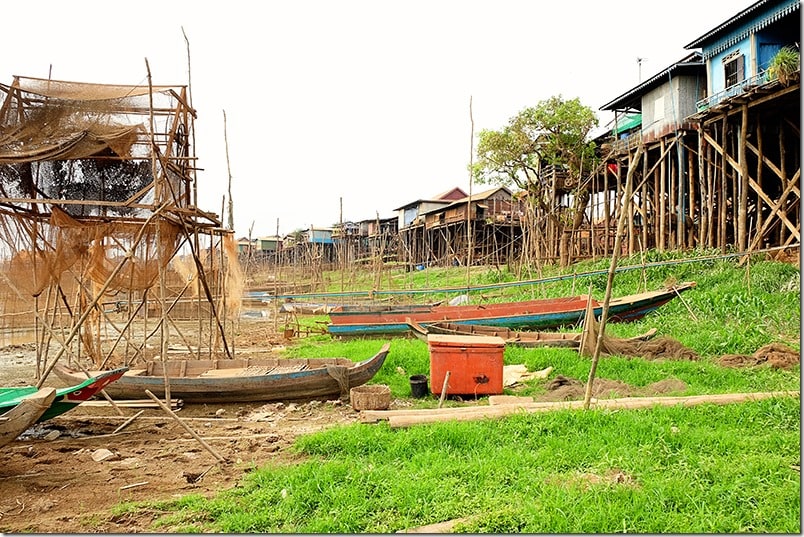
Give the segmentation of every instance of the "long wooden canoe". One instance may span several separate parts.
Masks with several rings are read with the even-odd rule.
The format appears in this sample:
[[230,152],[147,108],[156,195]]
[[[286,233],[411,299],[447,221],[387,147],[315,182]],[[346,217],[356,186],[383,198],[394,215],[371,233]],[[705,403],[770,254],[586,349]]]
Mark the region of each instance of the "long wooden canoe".
[[[55,397],[52,403],[39,418],[36,422],[42,422],[71,410],[83,402],[88,400],[122,376],[128,370],[127,366],[113,370],[98,373],[89,378],[83,373],[71,381],[72,386],[65,388],[57,388]],[[35,386],[23,386],[21,387],[0,387],[0,417],[15,407],[25,398],[39,391]]]
[[409,319],[408,323],[413,334],[420,339],[427,341],[427,334],[494,336],[502,338],[506,345],[526,347],[579,347],[582,335],[580,332],[569,333],[536,331],[518,331],[503,327],[468,324],[460,324],[446,321],[431,323],[424,326]]
[[[410,327],[415,336],[427,342],[427,334],[494,336],[501,337],[507,345],[531,348],[538,347],[559,347],[580,348],[584,332],[517,331],[502,327],[444,322],[430,323],[426,327],[409,320]],[[646,332],[629,338],[608,338],[624,341],[636,342],[649,340],[657,334],[657,328],[652,328]]]
[[56,388],[48,387],[39,390],[21,399],[18,404],[11,408],[0,416],[0,448],[6,445],[14,440],[37,421],[51,405],[56,396]]
[[[350,388],[362,385],[372,379],[382,366],[389,351],[390,344],[385,344],[375,356],[357,363],[345,358],[320,358],[298,359],[272,358],[242,358],[212,360],[200,359],[187,359],[146,362],[144,368],[130,370],[106,390],[112,398],[130,399],[143,398],[146,389],[159,396],[165,393],[165,379],[167,375],[171,398],[180,399],[187,403],[217,403],[327,398],[348,395]],[[53,370],[59,378],[66,382],[72,382],[81,377],[82,373],[57,365]]]
[[[578,325],[584,319],[589,298],[586,294],[568,297],[513,302],[450,306],[443,305],[413,309],[409,308],[399,309],[388,308],[381,311],[366,310],[354,311],[347,309],[329,312],[330,322],[327,328],[329,333],[335,336],[356,336],[380,334],[407,333],[410,329],[408,319],[425,326],[432,323],[445,322],[503,327],[518,330],[539,330]],[[609,303],[609,322],[636,320],[665,304],[683,292],[694,287],[696,282],[685,282],[665,289],[629,295],[611,299]],[[591,298],[595,317],[602,315],[603,302]]]

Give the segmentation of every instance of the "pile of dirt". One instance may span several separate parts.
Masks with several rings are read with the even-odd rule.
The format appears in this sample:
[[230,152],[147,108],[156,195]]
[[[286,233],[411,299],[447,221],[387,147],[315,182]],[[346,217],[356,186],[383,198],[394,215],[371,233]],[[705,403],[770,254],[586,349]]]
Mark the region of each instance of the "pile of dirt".
[[717,363],[722,366],[735,368],[748,367],[754,367],[762,365],[767,365],[773,368],[782,369],[791,369],[800,363],[800,353],[785,345],[778,343],[771,343],[760,348],[752,355],[727,354],[721,356]]

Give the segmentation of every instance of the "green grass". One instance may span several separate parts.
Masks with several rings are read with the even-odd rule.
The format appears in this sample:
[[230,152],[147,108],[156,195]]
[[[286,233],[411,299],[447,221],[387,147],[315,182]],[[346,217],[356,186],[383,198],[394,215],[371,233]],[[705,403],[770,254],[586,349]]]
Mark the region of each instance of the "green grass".
[[[595,410],[512,415],[503,419],[426,425],[391,430],[387,423],[349,425],[302,437],[293,445],[303,462],[291,465],[270,465],[250,473],[239,486],[208,500],[196,496],[135,507],[164,513],[153,527],[155,531],[210,532],[385,533],[469,516],[453,531],[480,533],[800,533],[800,398],[787,397],[740,404],[611,411]],[[655,288],[667,281],[697,281],[697,286],[635,324],[608,324],[607,332],[624,338],[654,327],[700,354],[698,361],[654,360],[613,356],[601,358],[596,378],[618,380],[637,388],[670,378],[683,381],[685,395],[800,389],[800,365],[788,371],[769,367],[724,368],[716,362],[724,354],[751,354],[765,344],[779,342],[800,350],[800,274],[796,266],[756,259],[748,266],[740,266],[734,259],[654,267],[617,274],[613,296]],[[550,377],[507,392],[538,396],[557,374],[586,381],[591,363],[572,349],[504,349],[505,364],[525,364],[530,371],[553,367]],[[389,384],[394,398],[410,398],[409,375],[430,372],[427,344],[415,339],[393,338],[386,363],[371,383]],[[286,352],[290,356],[344,356],[360,361],[377,352],[385,339],[332,340],[327,334],[304,338]],[[557,296],[588,291],[602,299],[606,274],[516,290],[521,299],[535,295]],[[572,267],[577,272],[608,269],[606,260]],[[647,253],[648,261],[674,260],[673,254]],[[417,407],[434,407],[436,398],[409,401]]]
[[612,533],[617,532],[664,533],[799,532],[800,517],[799,400],[792,398],[723,406],[676,407],[624,412],[598,411],[519,415],[502,420],[443,424],[392,431],[386,424],[344,427],[301,438],[295,447],[310,458],[297,466],[266,467],[249,475],[241,486],[209,501],[198,498],[159,506],[175,513],[154,529],[174,531],[178,528],[223,532],[382,533],[463,517],[474,517],[459,531],[477,533]]

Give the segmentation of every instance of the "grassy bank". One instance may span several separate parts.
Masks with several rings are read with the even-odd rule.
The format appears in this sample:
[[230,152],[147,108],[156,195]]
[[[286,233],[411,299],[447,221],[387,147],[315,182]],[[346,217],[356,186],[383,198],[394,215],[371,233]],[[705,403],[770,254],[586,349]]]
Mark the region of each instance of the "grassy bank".
[[[455,519],[466,519],[452,531],[486,533],[733,533],[800,533],[800,397],[787,397],[747,403],[621,411],[590,410],[517,415],[502,419],[390,429],[386,423],[341,427],[301,438],[295,445],[302,463],[254,469],[240,486],[209,500],[194,496],[148,507],[164,511],[154,531],[382,533]],[[800,389],[800,365],[791,369],[722,367],[717,361],[724,354],[751,354],[764,345],[777,342],[800,350],[800,271],[794,266],[762,259],[743,266],[730,259],[666,265],[617,274],[613,296],[651,289],[671,281],[697,281],[697,286],[637,323],[608,325],[611,335],[631,336],[655,327],[661,335],[672,337],[701,355],[698,361],[648,360],[613,356],[601,359],[596,378],[617,380],[638,389],[670,378],[684,387],[671,395],[687,395]],[[509,393],[539,396],[556,375],[586,380],[590,363],[571,349],[505,349],[505,364],[525,364],[530,371],[553,367],[549,380],[534,380]],[[435,406],[435,399],[410,400],[409,375],[429,372],[428,345],[415,339],[393,339],[387,362],[372,382],[390,385],[394,398],[406,399],[414,406]],[[347,356],[360,360],[377,351],[383,339],[335,341],[322,335],[303,339],[287,353],[296,356]],[[603,274],[493,292],[525,298],[591,292],[602,299],[606,278]],[[578,272],[607,269],[607,261],[573,267]],[[486,279],[505,280],[505,273],[485,271]]]
[[664,533],[799,532],[800,517],[799,400],[794,398],[719,407],[664,408],[647,411],[615,412],[587,411],[515,416],[504,420],[436,425],[393,431],[382,425],[357,425],[302,438],[297,448],[310,459],[293,467],[263,468],[251,474],[243,485],[210,501],[193,496],[159,507],[173,511],[155,530],[186,531],[332,533],[382,533],[459,518],[471,517],[455,531],[493,533],[614,533],[619,532]]

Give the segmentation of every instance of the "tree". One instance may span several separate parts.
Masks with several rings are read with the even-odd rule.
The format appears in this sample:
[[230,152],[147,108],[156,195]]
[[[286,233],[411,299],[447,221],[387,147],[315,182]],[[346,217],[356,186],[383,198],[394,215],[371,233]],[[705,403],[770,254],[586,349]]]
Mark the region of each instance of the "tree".
[[[541,213],[541,217],[550,222],[552,236],[560,236],[566,242],[568,232],[576,230],[581,224],[590,193],[585,177],[596,167],[594,143],[588,139],[589,134],[598,124],[598,119],[591,109],[581,104],[579,98],[565,100],[559,95],[540,102],[534,107],[526,108],[510,119],[508,124],[498,131],[484,130],[478,134],[477,160],[472,166],[472,176],[477,183],[512,185],[526,191],[535,211]],[[567,176],[566,184],[575,185],[572,192],[573,208],[558,213],[552,209],[557,206],[555,187],[544,172],[549,166],[551,171],[559,170]]]

